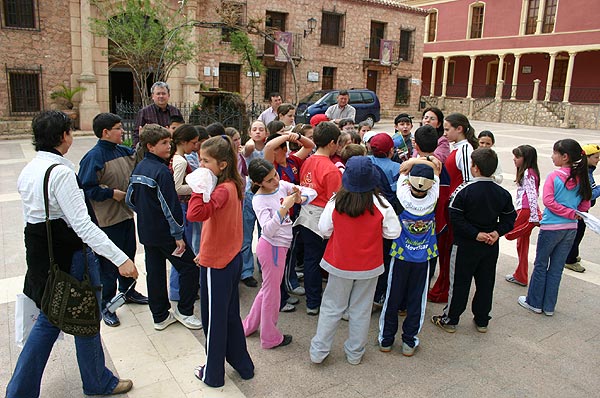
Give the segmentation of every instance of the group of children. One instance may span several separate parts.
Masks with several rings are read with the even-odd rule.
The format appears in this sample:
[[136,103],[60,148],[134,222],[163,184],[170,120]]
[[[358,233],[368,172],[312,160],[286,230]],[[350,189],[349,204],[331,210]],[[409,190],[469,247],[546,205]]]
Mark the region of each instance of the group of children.
[[[482,132],[478,137],[464,114],[444,115],[435,107],[424,111],[422,125],[411,136],[412,120],[406,113],[395,118],[396,135],[361,131],[363,144],[348,143],[338,125],[324,121],[315,126],[299,125],[290,130],[278,119],[267,125],[257,120],[251,124],[248,142],[242,147],[237,130],[207,132],[184,123],[171,132],[157,125],[145,125],[139,138],[143,157],[132,172],[125,201],[137,213],[139,241],[145,245],[149,303],[157,331],[178,320],[190,329],[205,329],[207,363],[195,369],[195,375],[213,388],[224,384],[224,361],[230,363],[245,380],[253,377],[255,367],[247,351],[245,337],[259,331],[263,349],[287,346],[293,338],[277,329],[279,311],[293,311],[298,300],[288,294],[306,295],[306,313],[319,316],[317,330],[310,344],[310,359],[319,364],[329,355],[337,327],[342,319],[349,320],[349,336],[344,346],[348,363],[359,364],[364,356],[373,305],[382,307],[378,337],[380,351],[391,351],[398,328],[398,312],[407,314],[402,326],[402,355],[412,356],[418,346],[427,301],[448,302],[443,314],[434,316],[431,322],[448,332],[454,332],[467,303],[472,278],[477,285],[472,307],[477,331],[486,333],[490,317],[500,236],[516,239],[520,266],[505,280],[527,286],[527,251],[532,228],[541,226],[536,259],[527,296],[520,297],[518,303],[536,313],[553,314],[563,266],[578,234],[577,211],[588,211],[592,197],[599,196],[591,175],[600,157],[600,147],[565,139],[554,144],[552,159],[559,169],[547,177],[543,190],[544,214],[540,214],[537,203],[540,180],[536,149],[525,144],[513,150],[517,176],[516,212],[510,193],[500,186],[502,180],[492,132]],[[252,240],[256,221],[259,226],[257,258],[262,274],[262,284],[248,315],[241,321],[238,283],[255,286]],[[171,261],[170,297],[179,303],[172,311],[167,292],[166,260]],[[193,304],[200,290],[201,321],[193,315]],[[433,289],[428,289],[439,257],[440,273]],[[202,186],[190,183],[193,173],[205,178]],[[303,275],[294,274],[298,263],[303,263]],[[304,288],[298,284],[298,276],[304,276]]]

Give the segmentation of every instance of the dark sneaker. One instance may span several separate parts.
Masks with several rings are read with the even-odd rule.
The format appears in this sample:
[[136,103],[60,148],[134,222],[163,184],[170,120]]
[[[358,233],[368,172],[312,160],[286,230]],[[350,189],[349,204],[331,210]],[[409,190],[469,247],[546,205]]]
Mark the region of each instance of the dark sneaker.
[[247,287],[256,287],[258,286],[258,282],[257,281],[254,277],[250,276],[241,280]]
[[448,333],[455,333],[456,329],[456,325],[452,325],[448,324],[444,321],[444,316],[442,315],[436,315],[431,318],[432,323]]
[[125,297],[125,302],[127,303],[131,303],[143,305],[147,305],[148,303],[148,297],[142,294],[135,290],[131,290]]
[[290,335],[283,335],[283,339],[281,343],[273,347],[274,348],[282,347],[285,346],[289,345],[292,341],[292,336]]
[[117,385],[109,395],[116,395],[123,394],[128,392],[132,389],[133,385],[132,381],[128,379],[120,379]]
[[102,312],[102,317],[104,321],[105,324],[110,327],[116,327],[120,325],[120,321],[116,313],[113,313],[106,309],[105,308]]
[[197,379],[202,380],[204,375],[204,365],[199,365],[201,366],[197,366],[194,370],[194,374]]

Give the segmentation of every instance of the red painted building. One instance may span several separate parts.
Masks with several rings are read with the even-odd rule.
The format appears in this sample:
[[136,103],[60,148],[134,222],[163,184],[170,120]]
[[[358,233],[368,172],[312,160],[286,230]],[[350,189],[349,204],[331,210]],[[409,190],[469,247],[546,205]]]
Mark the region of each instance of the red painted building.
[[600,1],[580,0],[513,0],[491,1],[455,0],[405,0],[405,4],[426,9],[430,12],[426,20],[422,78],[422,95],[442,98],[449,97],[477,98],[490,97],[507,100],[531,100],[534,92],[534,80],[540,79],[537,100],[549,102],[580,103],[600,103],[600,74],[595,70],[600,64],[600,20],[596,17],[600,12]]

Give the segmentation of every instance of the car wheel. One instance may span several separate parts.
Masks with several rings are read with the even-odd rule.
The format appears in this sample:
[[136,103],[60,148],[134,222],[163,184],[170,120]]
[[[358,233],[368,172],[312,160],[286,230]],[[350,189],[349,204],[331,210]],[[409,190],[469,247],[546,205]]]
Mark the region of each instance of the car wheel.
[[371,128],[373,128],[375,124],[375,116],[371,115],[369,115],[363,120],[366,121],[370,124]]

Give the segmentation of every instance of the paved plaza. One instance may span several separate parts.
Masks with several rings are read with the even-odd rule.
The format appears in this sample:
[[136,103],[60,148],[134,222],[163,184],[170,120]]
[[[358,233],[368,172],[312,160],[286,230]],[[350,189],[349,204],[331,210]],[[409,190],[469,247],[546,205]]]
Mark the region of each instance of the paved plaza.
[[[225,388],[216,389],[208,387],[193,377],[193,367],[204,362],[203,331],[191,331],[176,323],[160,333],[154,330],[148,307],[129,304],[118,310],[121,326],[112,329],[103,325],[102,334],[108,366],[124,378],[132,378],[135,387],[126,397],[163,397],[167,398],[200,397],[344,397],[597,397],[600,390],[600,310],[600,236],[588,231],[581,245],[582,264],[588,269],[582,274],[564,270],[555,316],[535,315],[517,305],[517,296],[526,294],[526,288],[504,282],[504,276],[514,270],[517,264],[515,243],[501,238],[492,316],[488,333],[480,334],[475,329],[468,306],[454,335],[434,327],[429,318],[442,312],[443,305],[428,303],[425,322],[419,336],[421,345],[412,358],[403,357],[397,344],[390,353],[379,353],[376,340],[379,311],[372,314],[368,348],[361,365],[350,365],[345,359],[343,343],[347,335],[347,323],[341,322],[331,355],[319,366],[309,361],[308,347],[316,329],[317,317],[306,316],[303,296],[296,312],[280,314],[279,326],[284,333],[293,335],[293,342],[288,346],[272,350],[261,350],[258,333],[247,339],[249,351],[256,366],[256,376],[245,382],[227,364]],[[0,328],[0,392],[4,393],[20,351],[14,341],[14,296],[21,291],[26,268],[21,204],[16,189],[16,180],[22,168],[35,155],[30,140],[0,141]],[[503,187],[515,194],[514,170],[511,149],[526,142],[537,148],[542,178],[554,168],[550,159],[553,142],[563,138],[573,138],[582,143],[600,143],[600,130],[568,130],[482,122],[473,122],[476,132],[486,129],[493,131],[504,175]],[[83,397],[72,336],[66,336],[56,343],[42,380],[42,398],[70,398]],[[95,144],[95,136],[78,136],[66,157],[77,164],[85,152]],[[240,284],[242,317],[246,315],[258,290]],[[146,291],[143,247],[139,246],[136,261],[140,272],[139,291]],[[394,128],[389,120],[376,125],[377,130],[392,132]],[[536,228],[531,239],[530,261],[535,256]],[[592,208],[591,213],[600,217],[600,205]]]

